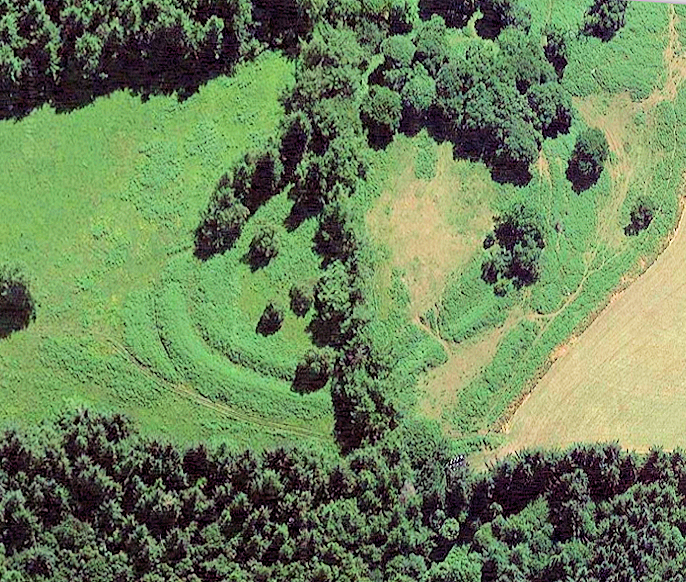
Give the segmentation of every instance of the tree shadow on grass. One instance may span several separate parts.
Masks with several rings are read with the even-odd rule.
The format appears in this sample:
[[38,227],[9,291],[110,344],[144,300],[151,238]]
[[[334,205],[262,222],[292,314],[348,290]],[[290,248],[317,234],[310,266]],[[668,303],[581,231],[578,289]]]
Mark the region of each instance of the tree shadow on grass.
[[35,320],[35,304],[28,289],[23,282],[12,280],[0,280],[0,339],[4,339],[12,333],[26,328],[31,322]]

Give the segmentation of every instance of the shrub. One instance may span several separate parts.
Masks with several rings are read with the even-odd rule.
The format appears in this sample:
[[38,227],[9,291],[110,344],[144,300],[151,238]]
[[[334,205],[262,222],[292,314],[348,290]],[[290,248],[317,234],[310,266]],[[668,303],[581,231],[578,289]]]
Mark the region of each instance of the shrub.
[[253,270],[267,266],[271,260],[278,255],[278,241],[276,231],[270,227],[264,227],[256,234],[251,241],[247,259]]
[[296,316],[303,317],[308,313],[313,303],[314,298],[313,285],[309,283],[300,283],[293,286],[290,291],[290,303],[291,309]]
[[5,338],[13,332],[26,328],[30,322],[35,320],[35,304],[24,278],[16,271],[6,269],[0,272],[0,338]]
[[284,311],[281,305],[271,301],[266,307],[258,323],[256,331],[263,335],[271,335],[275,333],[280,329],[283,322]]
[[625,227],[624,231],[627,236],[635,236],[641,231],[647,229],[652,221],[657,209],[653,201],[649,199],[641,199],[636,202],[630,214],[630,223]]
[[333,369],[333,359],[332,354],[328,351],[320,351],[310,350],[304,356],[297,366],[294,380],[292,386],[293,390],[301,394],[314,392],[324,387],[328,381]]

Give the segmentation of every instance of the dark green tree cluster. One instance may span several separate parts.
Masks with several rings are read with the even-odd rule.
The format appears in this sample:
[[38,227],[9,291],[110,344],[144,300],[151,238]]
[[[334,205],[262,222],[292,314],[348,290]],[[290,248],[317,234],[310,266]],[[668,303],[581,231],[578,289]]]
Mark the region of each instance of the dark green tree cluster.
[[16,117],[47,101],[59,108],[74,108],[90,101],[93,97],[126,87],[145,94],[156,92],[191,91],[204,81],[231,68],[240,58],[249,57],[261,48],[259,31],[262,23],[252,17],[270,17],[254,9],[251,3],[241,0],[214,2],[207,0],[125,0],[118,2],[107,0],[4,0],[0,6],[0,92],[3,96],[0,115]]
[[487,236],[484,242],[484,247],[492,250],[482,266],[482,279],[493,286],[496,294],[505,295],[511,282],[516,289],[533,284],[539,278],[539,263],[545,244],[540,225],[541,219],[528,208],[518,203],[505,214],[495,218],[495,230]]
[[[383,148],[398,130],[412,135],[425,125],[437,139],[453,141],[456,155],[486,162],[491,168],[495,180],[523,184],[530,179],[529,166],[538,156],[543,139],[568,132],[572,116],[571,98],[559,82],[563,70],[566,51],[564,37],[551,32],[546,47],[528,34],[525,20],[517,16],[516,5],[504,2],[484,2],[478,7],[494,18],[504,19],[495,36],[498,46],[480,41],[471,42],[463,53],[452,50],[448,41],[447,26],[440,10],[418,26],[412,35],[396,35],[385,38],[380,47],[384,60],[369,78],[370,88],[361,105],[361,116],[371,147]],[[474,7],[473,3],[450,3],[450,10],[466,10],[465,17]]]
[[6,580],[117,582],[176,580],[211,582],[218,580],[255,581],[446,582],[566,581],[585,580],[591,582],[681,580],[686,566],[686,457],[683,452],[654,450],[642,457],[607,444],[576,446],[562,452],[531,451],[508,457],[486,472],[474,474],[461,456],[451,457],[444,437],[424,424],[403,423],[372,445],[367,444],[342,458],[309,449],[280,447],[262,452],[231,452],[199,445],[186,449],[137,436],[123,416],[99,416],[83,411],[28,435],[9,429],[0,439],[0,577]]
[[477,11],[481,12],[481,16],[475,24],[476,31],[482,38],[495,39],[505,27],[514,26],[529,30],[531,15],[518,2],[511,0],[419,0],[420,16],[427,21],[434,15],[438,15],[445,21],[446,25],[452,28],[463,28]]
[[625,25],[625,14],[629,0],[594,0],[593,4],[586,13],[584,33],[591,36],[594,36],[604,41],[608,41]]
[[454,143],[458,154],[471,159],[481,159],[491,167],[494,180],[523,184],[530,180],[529,165],[537,159],[543,137],[552,137],[568,131],[572,115],[570,96],[560,85],[554,68],[546,58],[540,44],[518,29],[509,28],[499,36],[500,51],[496,52],[486,44],[470,45],[464,55],[452,56],[439,70],[437,80],[439,119],[446,132],[446,137]]
[[593,128],[585,130],[579,134],[574,150],[569,162],[566,174],[568,179],[572,184],[574,191],[578,193],[588,189],[597,182],[602,172],[604,163],[609,156],[609,147],[605,135],[600,129]]
[[575,447],[565,452],[532,452],[505,460],[484,476],[476,479],[469,488],[469,508],[461,510],[464,517],[462,540],[471,540],[470,549],[482,556],[482,581],[524,580],[564,581],[581,579],[596,582],[611,580],[646,581],[656,579],[681,579],[686,556],[683,545],[686,528],[684,499],[686,478],[686,458],[680,450],[670,454],[655,449],[644,459],[620,450],[617,445],[590,445]]
[[426,570],[432,532],[422,524],[420,493],[414,489],[410,464],[402,453],[388,445],[360,450],[341,460],[300,449],[279,448],[262,453],[210,450],[202,445],[186,450],[137,437],[126,420],[119,416],[101,417],[85,412],[63,418],[54,429],[46,429],[39,438],[8,431],[0,439],[0,577],[6,580],[117,582],[180,580],[213,582],[219,580],[308,582],[315,580],[362,582],[378,579],[408,581],[417,578]]
[[15,269],[0,266],[0,339],[8,336],[14,332],[26,328],[35,318],[36,306],[25,277]]

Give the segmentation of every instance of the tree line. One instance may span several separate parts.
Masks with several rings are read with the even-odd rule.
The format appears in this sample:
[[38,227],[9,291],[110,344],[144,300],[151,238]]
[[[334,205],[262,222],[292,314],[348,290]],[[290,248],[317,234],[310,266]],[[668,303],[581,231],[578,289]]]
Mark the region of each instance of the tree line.
[[657,449],[642,457],[611,444],[579,445],[564,451],[532,451],[509,457],[483,473],[473,473],[462,456],[453,456],[439,428],[404,423],[373,446],[362,447],[343,458],[304,448],[281,447],[261,452],[237,452],[200,445],[185,448],[139,436],[125,417],[80,411],[28,433],[12,429],[0,435],[0,576],[3,580],[70,581],[282,581],[502,582],[513,580],[561,582],[569,580],[618,581],[681,580],[686,563],[685,540],[686,455],[680,451],[667,453]]
[[293,0],[228,0],[220,2],[203,0],[1,0],[0,12],[0,117],[21,117],[44,103],[68,110],[90,102],[95,97],[119,89],[128,88],[143,95],[178,92],[181,97],[188,95],[204,82],[218,74],[230,72],[238,61],[251,58],[268,46],[288,50],[309,33],[307,3]]

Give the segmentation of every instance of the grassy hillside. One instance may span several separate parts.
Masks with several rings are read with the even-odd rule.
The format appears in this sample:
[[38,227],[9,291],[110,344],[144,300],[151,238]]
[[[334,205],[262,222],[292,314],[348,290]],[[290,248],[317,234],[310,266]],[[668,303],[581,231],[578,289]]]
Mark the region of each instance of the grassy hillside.
[[311,345],[304,329],[307,322],[288,314],[281,332],[271,337],[257,336],[254,329],[262,310],[275,293],[283,297],[296,273],[316,274],[318,263],[303,238],[311,237],[313,224],[286,236],[282,254],[265,269],[253,275],[241,259],[257,223],[281,222],[287,212],[285,196],[275,198],[256,216],[233,252],[201,264],[192,254],[192,233],[219,177],[246,150],[259,146],[274,131],[282,114],[278,98],[292,78],[292,64],[271,53],[230,77],[215,79],[183,103],[172,97],[153,97],[146,102],[120,91],[68,115],[44,108],[19,121],[0,122],[0,159],[8,177],[0,183],[0,204],[8,217],[0,234],[0,261],[19,266],[28,277],[39,307],[35,324],[0,343],[0,419],[33,422],[76,405],[125,410],[140,422],[143,430],[189,441],[212,437],[253,445],[289,438],[328,438],[331,423],[330,402],[325,392],[303,398],[291,392],[290,383],[297,358]]
[[[679,31],[684,26],[672,6],[635,2],[629,4],[625,26],[610,43],[585,37],[573,41],[563,82],[574,97],[575,121],[569,134],[545,142],[531,182],[523,188],[493,183],[484,165],[451,160],[450,151],[439,148],[427,155],[423,137],[397,139],[380,165],[379,196],[369,216],[370,229],[388,254],[388,261],[416,302],[404,313],[415,321],[418,328],[431,333],[443,344],[444,363],[422,379],[416,403],[421,413],[441,420],[446,431],[469,442],[478,434],[495,444],[502,439],[496,432],[522,394],[556,355],[556,349],[585,327],[618,287],[625,286],[653,260],[676,224],[682,173],[686,167],[680,128],[686,105],[677,90],[683,78]],[[481,278],[484,237],[496,216],[518,201],[525,202],[542,217],[545,240],[540,280],[534,285],[498,298]],[[612,152],[598,183],[585,192],[575,193],[565,174],[577,135],[586,127],[596,127],[604,131]],[[549,23],[573,30],[580,27],[586,7],[586,2],[527,3],[533,15],[532,35],[538,34]],[[649,229],[634,237],[623,232],[638,198],[649,197],[658,209]],[[439,170],[426,174],[422,166],[433,156]]]

